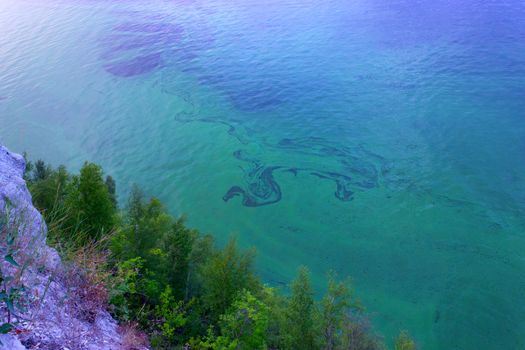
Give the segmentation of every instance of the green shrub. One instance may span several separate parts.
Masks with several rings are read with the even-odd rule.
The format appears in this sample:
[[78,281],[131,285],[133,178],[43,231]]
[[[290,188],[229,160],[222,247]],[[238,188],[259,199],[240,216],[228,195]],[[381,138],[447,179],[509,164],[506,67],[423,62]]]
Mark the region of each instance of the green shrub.
[[213,321],[218,321],[220,315],[224,314],[236,297],[243,289],[256,293],[262,286],[253,271],[253,261],[255,253],[253,250],[245,252],[239,252],[236,241],[233,237],[227,244],[225,248],[210,256],[200,272],[200,277],[203,287],[203,292],[202,297],[205,304],[209,309]]
[[117,271],[114,277],[114,282],[109,293],[109,301],[112,306],[112,312],[119,319],[127,321],[136,321],[143,325],[148,325],[148,323],[153,303],[157,300],[161,287],[154,275],[144,268],[144,260],[141,256],[117,263]]
[[77,227],[88,235],[87,239],[100,239],[104,234],[108,233],[114,229],[116,211],[112,203],[112,200],[107,187],[103,179],[102,169],[97,165],[86,162],[82,168],[79,176],[73,176],[67,187],[66,192],[65,205],[71,214],[69,217],[71,221],[70,226]]
[[407,331],[401,331],[397,340],[395,344],[395,350],[416,350],[416,345],[414,341],[415,340],[412,340]]
[[171,287],[167,286],[160,297],[160,304],[155,307],[155,314],[158,320],[159,320],[161,333],[167,344],[177,344],[183,342],[183,328],[187,322],[187,315],[186,308],[191,306],[191,300],[188,306],[181,300],[176,300],[173,294]]
[[232,341],[236,345],[236,349],[267,349],[266,339],[269,321],[269,307],[256,298],[248,290],[244,290],[239,293],[236,299],[230,307],[228,312],[220,317],[220,323],[221,335]]
[[318,332],[314,321],[317,311],[313,295],[314,295],[310,281],[310,275],[308,271],[305,267],[301,267],[297,278],[293,282],[291,286],[291,294],[286,311],[286,316],[287,320],[285,334],[289,337],[285,343],[286,348],[293,349],[303,349],[305,350],[318,349],[317,341],[318,337]]

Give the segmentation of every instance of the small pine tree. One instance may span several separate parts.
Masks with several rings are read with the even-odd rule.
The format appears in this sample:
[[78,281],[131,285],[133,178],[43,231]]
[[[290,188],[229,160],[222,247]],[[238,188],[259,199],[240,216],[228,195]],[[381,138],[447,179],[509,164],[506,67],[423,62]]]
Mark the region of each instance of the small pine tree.
[[232,238],[228,243],[224,249],[210,257],[202,269],[200,275],[203,286],[203,300],[210,310],[213,320],[218,320],[219,316],[225,313],[239,292],[244,289],[254,292],[260,287],[258,281],[253,272],[253,266],[254,250],[240,253],[237,247],[236,239]]
[[35,164],[34,163],[33,177],[33,181],[37,181],[44,180],[51,174],[52,170],[52,169],[48,164],[47,166],[43,160],[37,160]]
[[116,187],[116,183],[114,179],[110,176],[108,175],[106,178],[105,183],[108,190],[109,195],[112,203],[115,209],[117,209],[118,204],[117,202]]
[[267,349],[266,337],[269,321],[269,311],[268,307],[249,292],[245,290],[240,292],[238,296],[226,314],[221,316],[221,334],[237,345],[236,349],[254,350],[255,349]]
[[170,230],[173,223],[172,217],[168,214],[160,201],[156,198],[152,198],[147,201],[141,191],[136,187],[134,187],[129,198],[127,208],[124,214],[123,221],[119,232],[112,238],[112,251],[115,256],[123,260],[139,257],[146,259],[146,267],[150,270],[160,272],[163,268],[163,263],[158,259],[166,254],[161,248],[161,243],[162,239]]
[[25,167],[23,177],[26,182],[30,182],[31,180],[31,175],[34,168],[34,167],[33,163],[29,160],[29,157],[27,153],[25,152],[23,152],[23,157],[25,161]]
[[395,344],[395,350],[415,350],[417,349],[416,345],[414,341],[410,336],[407,331],[401,331],[397,340]]
[[112,230],[115,223],[115,217],[116,211],[112,203],[108,189],[103,179],[101,168],[97,165],[86,162],[82,168],[79,176],[73,178],[69,185],[66,201],[66,207],[70,210],[73,227],[78,227],[81,231],[86,233],[88,239],[99,239],[103,234]]
[[311,350],[318,349],[316,342],[317,337],[317,333],[314,320],[316,312],[314,300],[314,294],[311,285],[309,272],[306,267],[301,267],[297,278],[293,282],[291,286],[292,293],[288,305],[286,313],[287,323],[284,333],[288,335],[287,348],[295,350]]
[[46,217],[46,221],[54,221],[52,215],[61,210],[66,196],[66,191],[70,178],[64,166],[61,166],[56,170],[49,168],[44,178],[40,178],[35,175],[32,176],[33,180],[29,184],[29,188],[32,194],[34,204]]
[[189,276],[190,262],[190,258],[194,244],[198,236],[198,232],[190,229],[186,227],[182,218],[173,223],[170,229],[164,236],[162,240],[162,248],[165,253],[165,261],[164,265],[166,269],[165,273],[167,281],[173,290],[174,295],[179,299],[183,299],[187,298],[187,287]]
[[349,314],[352,308],[359,308],[358,304],[353,301],[352,291],[349,287],[349,282],[338,282],[334,273],[328,275],[328,289],[320,304],[321,308],[321,320],[323,347],[327,350],[334,350],[340,344],[340,336],[343,332],[345,316]]

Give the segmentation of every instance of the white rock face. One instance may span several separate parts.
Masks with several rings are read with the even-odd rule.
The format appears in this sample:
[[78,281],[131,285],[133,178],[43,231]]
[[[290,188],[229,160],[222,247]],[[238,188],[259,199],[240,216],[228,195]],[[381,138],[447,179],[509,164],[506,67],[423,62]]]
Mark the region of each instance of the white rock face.
[[45,244],[45,231],[41,216],[38,212],[32,205],[31,197],[22,176],[25,168],[24,158],[19,155],[11,153],[4,147],[0,145],[0,208],[5,209],[7,203],[11,203],[17,217],[24,215],[27,222],[21,233],[26,239],[33,235],[36,237],[35,244],[41,247]]
[[[0,145],[0,217],[4,218],[4,228],[0,243],[0,266],[3,276],[21,274],[20,280],[28,289],[29,302],[28,310],[23,313],[24,320],[14,319],[17,331],[0,337],[0,349],[66,349],[111,350],[124,349],[122,336],[118,333],[118,325],[106,310],[90,310],[90,317],[83,317],[80,311],[82,300],[74,296],[79,287],[71,283],[71,269],[62,263],[56,251],[46,245],[46,227],[40,214],[33,206],[31,196],[23,179],[25,164],[24,158],[11,152]],[[27,268],[22,270],[5,261],[4,256],[7,251],[7,241],[5,234],[7,226],[14,228],[19,232],[15,242],[20,250],[14,257],[21,265],[26,264]],[[2,303],[0,311],[0,324],[7,322],[7,316]]]
[[8,335],[0,335],[0,340],[1,344],[0,349],[19,350],[27,350],[15,336],[7,334]]

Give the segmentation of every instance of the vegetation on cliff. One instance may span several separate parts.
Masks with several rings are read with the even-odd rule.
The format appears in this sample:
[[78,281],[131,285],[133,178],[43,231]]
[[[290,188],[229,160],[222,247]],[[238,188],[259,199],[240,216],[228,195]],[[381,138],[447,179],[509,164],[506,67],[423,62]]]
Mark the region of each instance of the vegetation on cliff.
[[[320,300],[315,300],[308,270],[302,266],[287,295],[265,285],[256,274],[253,266],[255,250],[240,251],[234,237],[222,248],[217,247],[212,236],[203,234],[186,226],[184,219],[171,216],[159,200],[145,196],[138,188],[134,187],[124,208],[118,208],[115,182],[110,176],[104,177],[101,167],[86,162],[78,175],[71,174],[63,167],[53,168],[42,161],[28,164],[25,175],[35,206],[43,213],[49,228],[48,241],[66,257],[78,260],[82,256],[83,264],[91,267],[93,283],[103,289],[95,288],[87,297],[106,304],[114,316],[123,323],[136,326],[148,335],[152,347],[160,349],[325,349],[330,350],[343,349],[368,350],[385,348],[383,341],[373,332],[367,320],[365,311],[354,295],[348,281],[338,280],[336,274],[329,274],[326,295]],[[411,350],[417,348],[406,332],[402,332],[395,345],[396,350]]]

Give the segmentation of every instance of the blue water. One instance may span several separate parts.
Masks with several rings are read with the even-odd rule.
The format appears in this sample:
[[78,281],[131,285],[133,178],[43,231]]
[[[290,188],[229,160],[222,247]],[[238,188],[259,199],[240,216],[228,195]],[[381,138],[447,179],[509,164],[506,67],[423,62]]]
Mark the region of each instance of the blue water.
[[322,293],[326,271],[352,276],[355,290],[369,310],[374,324],[389,344],[400,329],[408,329],[423,349],[525,349],[525,215],[525,2],[518,0],[497,1],[393,0],[278,0],[181,0],[177,1],[27,0],[1,0],[0,5],[0,141],[13,150],[77,169],[86,158],[99,163],[118,180],[120,201],[124,202],[131,184],[138,183],[145,191],[162,199],[174,214],[187,213],[190,226],[216,234],[220,243],[234,232],[244,246],[257,246],[259,272],[270,285],[285,286],[301,263],[311,268],[316,289]]

